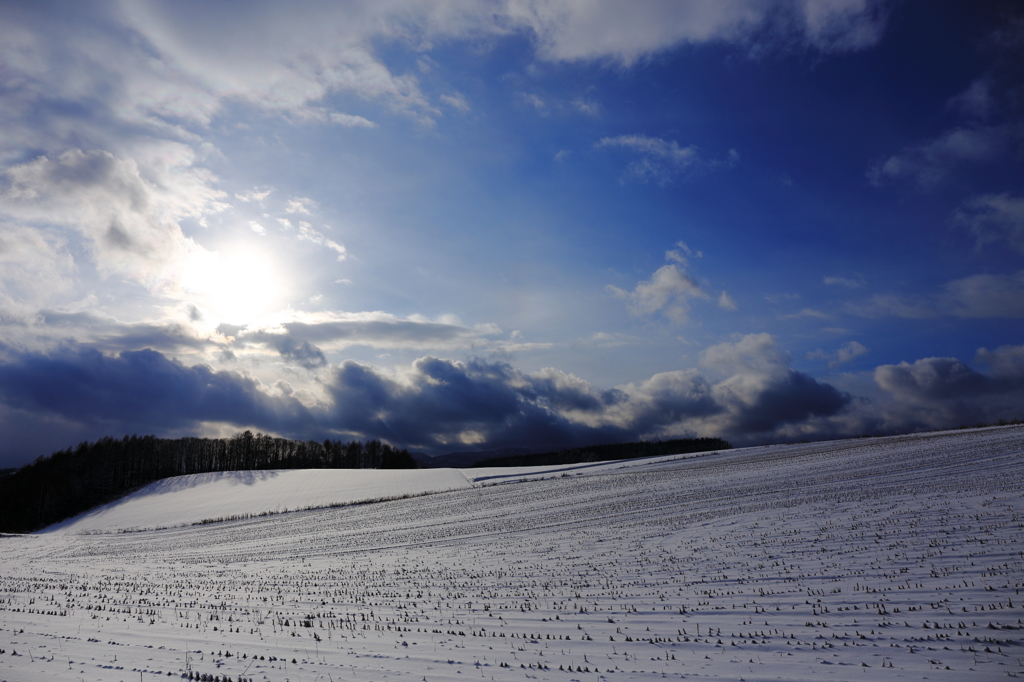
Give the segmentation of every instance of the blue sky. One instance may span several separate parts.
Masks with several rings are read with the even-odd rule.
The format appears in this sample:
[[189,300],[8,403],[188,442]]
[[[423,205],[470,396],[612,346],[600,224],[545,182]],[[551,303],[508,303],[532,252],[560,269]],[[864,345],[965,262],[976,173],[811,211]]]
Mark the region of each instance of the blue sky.
[[941,428],[1024,416],[1024,58],[1024,15],[1013,3],[891,2],[862,0],[615,3],[527,0],[434,3],[386,2],[226,4],[189,2],[5,3],[0,9],[0,361],[0,464],[11,466],[103,434],[226,435],[248,428],[295,438],[380,439],[421,451],[565,446],[613,440],[721,435],[737,445]]

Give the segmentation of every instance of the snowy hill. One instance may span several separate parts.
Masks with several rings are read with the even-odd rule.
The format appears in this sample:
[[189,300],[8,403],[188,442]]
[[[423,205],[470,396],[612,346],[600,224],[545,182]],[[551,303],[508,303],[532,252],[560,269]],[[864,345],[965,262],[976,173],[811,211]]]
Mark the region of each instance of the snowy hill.
[[550,477],[568,472],[594,474],[625,466],[649,466],[656,462],[678,459],[679,455],[664,457],[595,464],[459,469],[383,470],[353,469],[325,469],[216,472],[181,476],[156,481],[125,497],[49,527],[40,532],[101,533],[164,528],[197,524],[211,521],[256,517],[286,512],[402,498],[429,493],[469,488],[475,484]]
[[[742,449],[698,457],[670,458],[562,470],[474,471],[475,481],[454,470],[434,470],[439,479],[336,478],[324,471],[256,476],[249,484],[233,476],[167,483],[51,533],[0,537],[0,681],[189,679],[273,682],[296,680],[586,680],[990,680],[1024,676],[1024,563],[1024,427]],[[174,524],[221,511],[339,501],[338,494],[386,496],[451,485],[456,489],[382,502],[284,513],[195,526]],[[85,530],[115,530],[134,520],[159,518],[162,530],[92,533]],[[203,508],[204,500],[221,496],[225,506]]]
[[236,471],[186,475],[157,481],[121,499],[50,527],[42,532],[111,532],[129,529],[152,529],[186,525],[217,519],[241,518],[311,508],[395,498],[468,487],[472,484],[456,469],[413,470],[307,469],[303,470]]

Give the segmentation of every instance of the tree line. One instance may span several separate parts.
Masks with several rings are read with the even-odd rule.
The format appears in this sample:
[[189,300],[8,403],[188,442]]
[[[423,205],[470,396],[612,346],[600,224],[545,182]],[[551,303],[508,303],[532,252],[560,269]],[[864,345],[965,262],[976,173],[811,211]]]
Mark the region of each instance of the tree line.
[[732,447],[728,441],[720,438],[705,437],[656,441],[645,441],[587,446],[542,453],[517,455],[480,460],[474,463],[473,467],[497,467],[551,465],[583,463],[689,453],[728,449]]
[[229,438],[219,439],[197,438],[163,439],[152,436],[105,437],[93,443],[88,442],[45,456],[7,476],[0,477],[0,532],[31,532],[119,498],[131,491],[156,480],[180,475],[223,471],[320,468],[397,469],[417,468],[417,464],[408,451],[376,440],[365,443],[333,441],[297,441],[246,431]]

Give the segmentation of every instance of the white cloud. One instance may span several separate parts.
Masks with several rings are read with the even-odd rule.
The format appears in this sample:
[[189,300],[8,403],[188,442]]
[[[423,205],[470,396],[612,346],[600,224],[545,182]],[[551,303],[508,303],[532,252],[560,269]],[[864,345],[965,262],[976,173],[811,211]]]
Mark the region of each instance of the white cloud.
[[256,221],[249,221],[249,226],[252,231],[261,236],[266,236],[266,229],[260,224]]
[[801,298],[800,294],[794,293],[777,293],[773,294],[765,294],[764,299],[771,304],[776,305],[785,301],[798,300]]
[[[297,0],[287,6],[265,0],[249,3],[244,13],[225,5],[202,5],[200,21],[196,4],[160,0],[101,4],[58,13],[44,3],[0,10],[0,60],[5,64],[5,138],[16,147],[59,150],[82,145],[83,136],[103,135],[89,144],[131,156],[112,145],[128,127],[145,129],[148,134],[199,144],[201,135],[229,105],[244,105],[297,120],[324,120],[347,126],[371,127],[376,124],[363,117],[329,110],[325,104],[335,96],[354,96],[429,123],[439,112],[422,92],[416,74],[393,72],[377,53],[381,42],[400,43],[424,52],[437,41],[524,35],[533,39],[538,57],[549,61],[612,60],[627,66],[648,55],[683,44],[716,43],[785,47],[800,46],[826,52],[864,48],[878,41],[885,24],[884,5],[872,0],[722,0],[688,3],[551,0],[504,0],[493,4],[462,0],[427,4],[416,1],[323,3],[316,0]],[[73,118],[72,107],[53,109],[43,124],[25,117],[34,105],[48,101],[72,103],[92,110],[92,116]],[[458,93],[441,96],[440,101],[461,110],[464,101]],[[421,55],[416,72],[431,73],[429,55]],[[594,113],[593,103],[579,98],[574,105],[586,113]],[[104,107],[96,107],[97,93],[103,93]]]
[[955,358],[925,358],[912,363],[902,362],[897,365],[883,365],[876,368],[874,374],[875,379],[880,387],[904,401],[922,403],[932,403],[938,400],[951,398],[958,395],[964,397],[976,392],[979,384],[983,383],[983,377]]
[[850,403],[851,397],[828,384],[820,383],[809,376],[790,368],[788,354],[781,351],[770,334],[749,334],[732,343],[723,343],[710,347],[703,353],[701,364],[726,378],[711,386],[711,396],[717,409],[695,423],[702,433],[728,434],[775,433],[780,436],[793,425],[799,425],[811,432],[821,429],[820,422],[837,415]]
[[261,202],[272,193],[273,189],[263,188],[264,189],[257,188],[250,192],[234,194],[234,197],[239,200],[245,202],[255,201],[256,202]]
[[[308,7],[294,11],[268,3],[253,2],[242,15],[228,9],[204,5],[200,21],[193,5],[153,2],[99,4],[59,13],[44,2],[18,12],[0,10],[0,61],[5,64],[5,81],[14,87],[5,93],[3,154],[16,155],[15,147],[60,151],[73,146],[108,149],[120,157],[135,157],[133,145],[145,135],[199,145],[206,130],[229,104],[241,104],[298,120],[321,117],[322,99],[334,93],[348,93],[424,119],[433,111],[419,91],[415,78],[391,73],[373,54],[368,41],[380,35],[380,26],[354,8]],[[327,119],[342,125],[374,125],[364,118],[330,112]]]
[[999,27],[984,38],[987,49],[1001,53],[990,65],[990,71],[977,78],[959,93],[947,100],[945,108],[959,114],[963,122],[932,139],[908,146],[898,153],[873,165],[868,172],[868,179],[876,186],[892,180],[910,180],[926,190],[944,181],[962,167],[976,166],[1018,156],[1024,144],[1024,127],[1021,123],[1018,94],[1015,90],[1015,77],[1005,66],[1015,62],[1020,53],[1018,38],[1020,20],[1009,11],[995,24]]
[[[703,252],[692,250],[684,241],[677,241],[674,248],[665,252],[665,259],[671,262],[654,272],[649,280],[639,282],[631,292],[612,285],[607,285],[606,290],[615,297],[626,301],[630,313],[637,316],[646,316],[660,314],[675,324],[683,324],[688,321],[690,308],[689,299],[711,300],[712,296],[705,291],[698,282],[683,269],[688,263],[689,257],[703,258]],[[736,310],[736,305],[732,298],[724,291],[716,298],[719,307],[729,310]]]
[[688,265],[688,259],[691,257],[703,258],[703,253],[699,251],[695,253],[684,241],[678,241],[676,244],[677,249],[667,251],[665,255],[666,259],[672,261],[679,263],[684,266]]
[[596,332],[586,339],[581,339],[581,342],[595,344],[601,347],[618,347],[638,343],[641,339],[638,337],[622,333]]
[[456,92],[450,95],[448,94],[443,94],[440,96],[440,100],[457,111],[464,113],[468,112],[471,108],[465,98],[461,93]]
[[978,126],[954,128],[933,140],[907,148],[872,167],[867,174],[872,184],[879,186],[888,180],[907,179],[914,180],[921,188],[930,188],[944,180],[957,166],[967,163],[979,163],[993,160],[1006,153],[1015,138],[1014,128],[1008,126]]
[[531,106],[538,112],[542,114],[547,113],[548,107],[545,101],[539,96],[533,93],[520,93],[519,97],[522,101]]
[[421,315],[412,315],[404,318],[380,311],[360,312],[346,312],[328,311],[310,312],[287,310],[266,318],[259,323],[243,327],[233,334],[235,351],[241,352],[247,348],[269,345],[279,349],[287,339],[286,347],[299,347],[322,348],[325,352],[336,351],[353,346],[392,349],[462,349],[484,346],[502,345],[500,340],[493,345],[488,337],[501,333],[497,326],[485,324],[470,328],[460,322],[456,316],[445,315],[433,320]]
[[832,319],[832,315],[810,308],[805,308],[796,313],[781,316],[781,319],[799,319],[803,318],[826,319]]
[[[4,105],[0,110],[0,163],[8,163],[7,213],[21,221],[60,224],[85,236],[102,274],[117,272],[152,286],[168,277],[168,263],[199,247],[184,236],[178,222],[189,217],[203,226],[209,213],[226,208],[215,177],[198,165],[218,154],[203,138],[230,107],[244,107],[298,123],[317,121],[351,127],[376,127],[370,119],[334,109],[355,98],[427,122],[440,112],[421,91],[418,75],[430,71],[429,46],[438,41],[519,35],[533,39],[538,57],[548,60],[612,60],[627,65],[650,54],[685,43],[730,42],[747,47],[763,41],[827,51],[862,48],[884,24],[884,14],[871,2],[832,2],[813,6],[798,0],[724,0],[712,3],[638,3],[508,0],[492,5],[463,0],[426,4],[414,1],[325,3],[303,0],[287,5],[261,0],[248,4],[244,13],[223,5],[204,5],[197,22],[197,5],[163,0],[82,6],[58,12],[45,3],[0,6],[0,61],[4,66]],[[691,147],[634,136],[631,149],[644,157],[634,165],[640,176],[662,180],[667,170],[694,169]],[[398,73],[386,65],[377,47],[389,41],[424,51],[412,73]],[[110,177],[86,182],[59,180],[57,169],[98,163],[96,154],[109,154]],[[464,112],[468,106],[462,93],[449,91],[438,102]],[[259,188],[234,194],[239,202],[263,202],[271,190]],[[289,200],[286,211],[308,215],[315,204],[301,197]],[[589,115],[598,112],[595,102],[579,96],[570,105]],[[26,150],[43,150],[42,161],[24,162]],[[343,246],[324,238],[323,243],[343,257]],[[538,95],[529,95],[531,106],[548,107]],[[28,196],[34,182],[39,195]]]
[[309,198],[303,197],[293,197],[287,201],[285,210],[289,213],[297,213],[306,215],[310,215],[311,211],[310,209],[315,209],[317,206],[317,202]]
[[1016,346],[1000,346],[992,351],[981,347],[977,352],[975,360],[979,363],[988,365],[993,376],[1000,379],[1013,379],[1017,380],[1024,379],[1024,345]]
[[[399,27],[385,7],[358,4],[328,5],[305,3],[286,7],[268,2],[253,2],[242,16],[227,7],[204,6],[203,22],[197,22],[193,13],[180,3],[134,3],[124,17],[155,51],[158,65],[212,101],[203,113],[208,117],[226,100],[237,99],[265,109],[298,113],[334,92],[350,92],[364,98],[381,100],[395,109],[421,113],[430,109],[413,76],[393,74],[373,53],[369,41]],[[187,103],[179,107],[186,115],[190,111]],[[158,102],[169,101],[171,92]],[[423,14],[412,19],[428,20]]]
[[820,349],[806,354],[807,359],[823,361],[827,362],[829,368],[834,368],[838,366],[849,362],[869,352],[868,348],[862,344],[856,341],[849,341],[833,353],[826,353]]
[[600,114],[600,106],[597,102],[583,98],[577,98],[572,101],[572,105],[575,109],[584,114],[590,116],[596,116]]
[[919,297],[911,297],[889,294],[878,294],[873,296],[866,301],[846,304],[845,310],[850,314],[869,318],[897,317],[909,319],[928,319],[938,316],[934,306]]
[[377,124],[361,116],[341,113],[322,107],[307,106],[288,112],[288,118],[294,122],[327,123],[350,127],[377,128]]
[[962,318],[1024,318],[1024,270],[1012,275],[999,275],[981,274],[953,281],[947,284],[940,300],[940,309],[947,314]]
[[329,116],[330,122],[345,127],[354,127],[375,128],[379,125],[361,116],[335,112],[331,112]]
[[677,325],[688,322],[690,306],[687,300],[693,298],[708,299],[709,295],[698,285],[696,281],[674,264],[669,264],[658,269],[649,280],[639,282],[633,291],[629,292],[610,285],[607,289],[616,297],[626,300],[630,310],[634,315],[643,316],[660,313]]
[[866,284],[866,281],[859,275],[855,278],[833,277],[824,277],[823,280],[824,284],[831,286],[840,286],[851,289],[863,288]]
[[890,294],[876,295],[864,302],[847,304],[846,310],[851,314],[870,318],[897,317],[912,319],[925,319],[946,316],[968,319],[999,318],[1024,318],[1024,270],[1013,274],[1002,275],[980,274],[951,281],[945,284],[941,292],[928,296],[903,296]]
[[726,42],[750,46],[757,42],[766,47],[799,44],[825,52],[857,50],[876,44],[881,37],[887,18],[884,3],[867,0],[715,0],[711,2],[639,2],[623,3],[612,0],[593,0],[586,2],[539,2],[532,0],[514,0],[508,3],[508,12],[514,20],[530,28],[537,37],[539,54],[542,58],[558,61],[610,59],[628,66],[650,54],[686,43]]
[[685,166],[695,162],[698,153],[694,146],[682,147],[675,141],[641,135],[620,135],[622,136],[601,138],[597,147],[616,146],[630,148],[644,155],[661,158],[675,166]]
[[1004,241],[1019,251],[1024,252],[1024,198],[1016,197],[1007,193],[976,196],[967,201],[955,215],[956,220],[970,229],[976,237],[978,247],[991,243]]
[[67,250],[63,239],[47,231],[6,223],[0,220],[0,318],[12,313],[32,314],[38,306],[46,304],[54,295],[69,292],[73,287],[76,268],[73,258]]
[[803,0],[798,7],[802,14],[806,39],[813,46],[823,51],[845,51],[862,49],[876,44],[881,38],[887,19],[887,11],[884,3],[870,0]]
[[868,352],[868,348],[856,341],[850,341],[837,351],[836,364],[844,364]]
[[337,261],[341,262],[345,260],[347,256],[347,251],[345,247],[328,238],[313,228],[308,222],[299,221],[299,239],[308,241],[325,247],[336,252],[337,256]]
[[[494,323],[481,323],[473,325],[473,330],[484,336],[501,335],[503,331],[500,326]],[[515,338],[516,333],[515,331],[510,334],[510,338]]]
[[766,333],[744,335],[739,341],[731,343],[722,343],[708,347],[702,354],[701,365],[726,374],[738,373],[737,372],[773,375],[785,371],[789,363],[788,355],[779,350],[774,337]]
[[976,80],[962,92],[950,99],[947,103],[949,107],[956,110],[964,116],[982,119],[987,118],[992,111],[995,104],[992,90],[993,84],[989,78],[985,77]]
[[[146,169],[156,181],[144,178],[135,160],[119,158],[108,152],[73,149],[53,157],[43,156],[8,169],[5,174],[8,184],[1,196],[6,214],[26,222],[64,226],[84,237],[100,273],[125,275],[153,289],[172,286],[181,263],[190,253],[203,250],[183,234],[178,224],[183,218],[198,218],[224,209],[224,193],[210,188],[212,177],[190,166],[188,154],[180,165]],[[170,151],[181,151],[178,147],[171,146]]]
[[604,137],[596,144],[596,148],[615,147],[626,148],[641,157],[627,165],[627,174],[645,182],[650,179],[661,185],[665,185],[678,175],[729,166],[738,161],[739,155],[732,149],[724,160],[711,160],[701,157],[696,146],[681,147],[676,141],[642,135],[621,135],[616,137]]

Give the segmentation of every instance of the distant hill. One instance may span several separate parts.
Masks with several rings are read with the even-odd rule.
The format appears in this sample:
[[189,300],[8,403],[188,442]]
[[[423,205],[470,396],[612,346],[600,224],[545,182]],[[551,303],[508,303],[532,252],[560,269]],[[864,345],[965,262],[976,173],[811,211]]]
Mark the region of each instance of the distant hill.
[[433,457],[420,453],[413,453],[413,457],[418,461],[420,468],[466,468],[473,467],[478,461],[497,458],[519,456],[535,453],[536,449],[521,447],[519,448],[508,448],[484,451],[455,451]]
[[691,438],[649,442],[645,441],[588,446],[541,453],[514,454],[476,460],[473,467],[497,467],[546,466],[558,464],[569,464],[627,459],[728,449],[732,447],[730,443],[720,438]]

